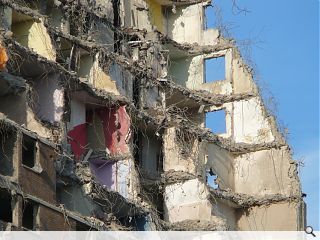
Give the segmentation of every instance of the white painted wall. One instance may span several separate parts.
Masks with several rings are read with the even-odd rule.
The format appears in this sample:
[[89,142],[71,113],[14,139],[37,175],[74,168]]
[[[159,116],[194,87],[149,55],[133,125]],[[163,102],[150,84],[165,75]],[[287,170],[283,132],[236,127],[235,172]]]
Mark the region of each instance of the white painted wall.
[[169,209],[178,205],[181,205],[195,203],[208,199],[209,193],[205,184],[201,182],[197,179],[193,179],[182,183],[178,183],[166,186],[165,191],[165,195],[166,205],[168,209]]
[[52,123],[61,121],[64,109],[64,92],[62,87],[58,86],[59,80],[59,74],[50,74],[46,79],[42,78],[35,81],[34,87],[35,93],[36,109],[36,113],[39,118],[48,121]]
[[176,13],[173,13],[169,8],[167,12],[166,31],[169,37],[176,41],[180,43],[197,43],[201,45],[208,44],[215,44],[216,40],[219,35],[218,31],[214,29],[211,29],[204,31],[203,26],[204,19],[203,18],[204,14],[203,3],[186,6],[176,6]]
[[174,82],[175,82],[179,85],[192,89],[196,89],[197,87],[203,83],[203,56],[197,56],[195,57],[185,58],[173,59],[171,60],[169,70],[169,74],[172,78]]
[[234,161],[233,156],[227,151],[212,143],[207,143],[206,146],[206,152],[207,154],[205,167],[208,171],[211,167],[213,170],[217,175],[220,189],[227,189],[234,190],[234,166],[233,168]]
[[253,143],[257,143],[270,142],[274,140],[274,137],[271,130],[271,126],[264,114],[263,109],[261,105],[260,99],[258,97],[247,100],[238,101],[233,103],[234,111],[233,117],[234,131],[234,140],[237,142]]
[[235,192],[262,196],[268,194],[276,194],[278,193],[287,195],[298,194],[299,196],[299,188],[295,176],[295,165],[290,163],[291,159],[289,151],[285,146],[284,148],[266,150],[245,154],[235,158],[234,166]]
[[190,219],[211,220],[211,203],[207,200],[209,193],[205,184],[201,182],[197,179],[193,179],[182,183],[178,183],[170,185],[165,187],[164,195],[165,203],[165,219],[171,222],[176,222],[185,220]]

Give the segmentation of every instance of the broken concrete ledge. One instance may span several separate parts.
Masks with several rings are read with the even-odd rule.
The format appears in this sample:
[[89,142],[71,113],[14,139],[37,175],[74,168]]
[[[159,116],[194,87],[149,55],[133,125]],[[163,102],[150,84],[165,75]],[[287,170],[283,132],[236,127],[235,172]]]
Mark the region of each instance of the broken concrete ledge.
[[161,174],[161,176],[157,177],[153,177],[143,173],[141,173],[141,184],[145,186],[156,186],[160,187],[176,183],[181,183],[190,180],[200,178],[190,173],[182,171],[169,170]]
[[95,229],[102,230],[120,230],[125,229],[120,226],[120,225],[115,229],[108,226],[103,222],[99,220],[92,217],[88,218],[81,217],[81,216],[71,211],[65,209],[63,205],[57,206],[56,206],[34,196],[27,194],[22,191],[20,187],[17,183],[13,182],[6,178],[2,176],[0,176],[0,188],[9,189],[7,190],[13,191],[17,194],[21,196],[25,199],[28,199],[33,201],[44,206],[62,214],[63,214],[77,221],[87,225]]
[[205,54],[209,54],[214,52],[226,50],[235,47],[234,42],[232,39],[224,39],[220,37],[219,38],[220,42],[214,45],[200,45],[196,43],[191,44],[189,43],[179,43],[172,39],[168,36],[161,33],[162,32],[157,32],[159,36],[159,38],[162,44],[170,44],[179,50],[188,52],[189,55],[193,56]]
[[[99,203],[103,206],[107,206],[111,209],[115,210],[116,209],[128,209],[127,213],[129,216],[140,215],[145,215],[149,214],[151,210],[143,206],[137,201],[126,198],[116,191],[108,189],[96,181],[89,167],[88,163],[76,163],[69,161],[72,166],[68,167],[69,171],[69,175],[65,173],[60,176],[70,185],[78,185],[80,186],[87,185],[87,196],[93,199],[94,201]],[[57,174],[60,175],[60,173],[57,168]]]
[[[113,22],[109,19],[107,15],[99,13],[94,9],[91,8],[87,5],[82,2],[84,1],[64,0],[59,0],[59,1],[64,4],[59,4],[61,5],[56,7],[61,8],[63,8],[63,11],[65,11],[72,8],[73,7],[80,7],[85,8],[87,13],[91,15],[91,17],[98,19],[109,27],[112,31],[125,35],[126,33],[119,28],[114,27],[114,26]],[[22,6],[18,3],[13,0],[0,0],[1,4],[9,7],[20,13],[25,14],[33,18],[38,19],[43,19],[48,22],[48,16],[44,15],[43,15],[36,10],[34,10],[28,7]]]
[[[67,89],[75,91],[85,90],[90,96],[102,99],[110,104],[110,102],[121,105],[128,104],[130,101],[126,97],[118,96],[112,93],[107,92],[107,91],[94,88],[91,83],[81,81],[75,74],[67,70],[60,65],[53,61],[51,61],[41,56],[29,49],[23,46],[17,42],[11,39],[6,38],[5,42],[8,46],[9,52],[14,52],[19,55],[29,56],[25,59],[35,58],[33,59],[40,62],[39,63],[44,65],[43,68],[49,67],[54,72],[62,74],[64,78],[70,81],[65,81],[62,83]],[[10,63],[10,58],[9,61]]]
[[137,109],[132,102],[125,97],[120,97],[106,91],[94,88],[91,84],[83,82],[73,74],[68,71],[58,64],[45,58],[40,56],[29,49],[10,39],[6,39],[6,44],[12,44],[9,48],[13,51],[15,49],[19,52],[21,52],[30,58],[33,57],[41,63],[50,67],[54,71],[62,73],[71,81],[71,84],[66,81],[65,84],[67,88],[74,87],[77,91],[82,90],[86,90],[90,96],[101,99],[108,105],[127,105],[130,112],[134,114],[139,118],[150,122],[150,123],[164,127],[164,122],[168,123],[173,126],[178,125],[180,129],[190,132],[199,138],[210,142],[215,143],[225,149],[226,149],[235,154],[241,154],[274,148],[279,148],[286,145],[277,141],[269,143],[254,144],[238,143],[234,143],[231,139],[227,139],[220,137],[205,129],[194,126],[190,122],[184,121],[178,121],[184,118],[177,116],[174,121],[166,121],[167,118],[163,116],[161,120],[152,117],[145,112]]
[[165,185],[170,184],[176,183],[179,182],[183,182],[194,179],[198,178],[198,177],[190,173],[182,171],[178,171],[171,170],[164,172],[162,175],[162,181]]
[[274,194],[262,196],[263,197],[248,195],[249,194],[236,193],[229,191],[218,190],[210,189],[210,193],[212,201],[216,201],[217,199],[226,201],[228,205],[229,205],[234,208],[247,208],[255,206],[270,205],[275,203],[284,202],[297,202],[302,201],[302,200],[301,196],[288,196],[281,194]]
[[215,106],[220,106],[226,103],[230,102],[243,100],[251,98],[256,96],[256,94],[250,93],[225,95],[219,94],[213,94],[207,91],[203,90],[202,91],[198,90],[191,90],[176,84],[170,80],[165,81],[167,82],[161,82],[164,86],[174,90],[178,91],[188,98],[190,98],[199,103],[210,106],[214,105]]
[[233,142],[235,141],[230,138],[224,138],[214,134],[208,129],[202,128],[193,125],[192,126],[190,122],[182,120],[180,123],[180,129],[186,131],[202,140],[212,143],[214,143],[222,148],[223,148],[229,151],[234,154],[239,155],[251,152],[253,152],[275,148],[280,148],[284,146],[288,146],[286,144],[276,140],[270,142],[254,144],[244,143],[239,143]]
[[[145,74],[146,70],[142,63],[142,65],[115,53],[112,53],[103,46],[101,45],[86,41],[72,35],[63,33],[57,30],[47,26],[48,29],[51,34],[64,38],[72,42],[76,45],[89,51],[102,51],[105,57],[111,60],[120,65],[130,72],[134,74]],[[211,106],[212,105],[219,106],[225,103],[245,99],[256,96],[253,94],[246,94],[224,95],[213,95],[206,91],[201,91],[191,90],[175,84],[171,81],[163,82],[160,83],[158,80],[153,78],[147,77],[154,83],[159,85],[161,83],[173,90],[177,90],[186,96],[194,100]],[[93,86],[88,87],[90,84],[82,81],[76,77],[74,73],[70,72],[59,64],[53,61],[47,60],[46,58],[42,57],[35,53],[31,50],[8,38],[7,37],[6,41],[16,45],[14,46],[18,48],[20,52],[22,49],[29,54],[33,53],[42,63],[47,63],[59,71],[64,72],[65,75],[70,75],[67,77],[74,79],[80,84],[90,93]],[[123,101],[127,102],[129,101],[117,96],[113,95],[114,98],[119,98],[119,101]],[[101,92],[97,88],[95,92]],[[101,94],[106,96],[103,92]]]
[[1,129],[3,126],[7,126],[7,128],[13,128],[31,137],[32,138],[37,140],[45,144],[46,145],[51,147],[60,152],[61,146],[62,145],[54,143],[42,137],[38,136],[38,134],[27,129],[23,127],[17,123],[7,118],[4,114],[0,113],[0,123]]
[[5,89],[1,89],[0,91],[0,95],[5,95],[10,93],[17,94],[26,90],[27,88],[26,80],[20,77],[18,77],[6,72],[0,71],[0,80],[2,80],[6,82],[7,87],[6,91]]
[[163,229],[167,231],[224,231],[228,230],[227,227],[226,221],[221,219],[217,217],[214,217],[218,219],[216,221],[212,220],[213,221],[195,220],[186,220],[178,222],[173,223],[163,222]]
[[[71,35],[64,33],[53,28],[48,23],[44,23],[51,34],[62,37],[71,41],[77,45],[87,50],[92,51],[102,51],[106,56],[127,69],[132,73],[138,74],[136,73],[145,74],[146,72],[144,65],[136,64],[129,59],[124,59],[123,56],[113,53],[106,49],[103,45],[90,42]],[[184,51],[194,49],[193,51],[201,53],[218,51],[234,47],[234,44],[229,40],[223,40],[225,43],[212,46],[200,46],[193,44],[180,44],[171,39],[167,36],[165,36],[159,32],[156,32],[161,35],[160,37],[161,41],[169,42],[180,48]],[[199,99],[203,98],[202,102],[206,102],[209,104],[218,105],[222,105],[224,97],[217,97],[211,100],[204,96],[201,96],[199,91],[198,94],[194,94],[195,100],[199,101]],[[21,7],[17,4],[7,0],[0,0],[2,3],[22,12],[24,11],[30,15],[38,12],[26,7]],[[207,1],[197,1],[177,0],[173,2],[176,2],[192,4],[200,2],[209,2]],[[238,97],[241,98],[246,96],[235,96],[235,101]],[[77,2],[76,5],[83,6],[83,4]],[[38,17],[44,17],[46,16],[40,15],[35,15]],[[174,88],[181,90],[179,87]],[[228,101],[232,101],[232,97]],[[76,4],[73,1],[72,4]]]
[[14,1],[15,0],[0,0],[0,2],[1,4],[9,7],[20,13],[25,14],[31,17],[39,19],[41,18],[45,18],[46,16],[41,14],[37,11],[24,6],[22,6]]

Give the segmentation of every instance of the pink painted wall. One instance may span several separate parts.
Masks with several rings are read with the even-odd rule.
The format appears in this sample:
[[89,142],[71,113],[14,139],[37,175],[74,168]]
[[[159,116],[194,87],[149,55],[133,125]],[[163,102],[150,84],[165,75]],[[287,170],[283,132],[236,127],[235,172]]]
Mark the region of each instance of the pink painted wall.
[[75,157],[76,160],[79,161],[81,156],[85,153],[87,144],[87,127],[86,123],[74,127],[71,131],[68,132],[68,143],[71,144],[72,152],[74,153]]
[[[77,160],[84,154],[88,145],[87,130],[87,124],[92,122],[92,116],[94,110],[102,122],[103,128],[105,145],[109,150],[111,154],[116,154],[125,153],[129,150],[128,146],[126,142],[126,138],[129,132],[130,126],[130,119],[126,111],[125,106],[121,106],[118,108],[103,108],[92,110],[86,112],[86,122],[75,126],[68,133],[68,141],[71,145],[72,150]],[[75,112],[75,109],[70,110]],[[77,117],[73,116],[72,119]]]
[[95,110],[97,114],[101,120],[103,124],[103,128],[105,139],[105,143],[111,154],[115,154],[124,153],[128,151],[128,146],[125,140],[129,131],[130,127],[130,119],[126,111],[125,106],[121,106],[118,108],[103,108]]

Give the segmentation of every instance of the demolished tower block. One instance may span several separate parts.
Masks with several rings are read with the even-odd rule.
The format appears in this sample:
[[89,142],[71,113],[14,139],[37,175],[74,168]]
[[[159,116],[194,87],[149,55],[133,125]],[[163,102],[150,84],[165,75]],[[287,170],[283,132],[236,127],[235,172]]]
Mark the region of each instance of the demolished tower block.
[[305,228],[305,204],[302,197],[296,162],[284,137],[279,130],[274,117],[266,109],[250,68],[245,63],[233,40],[224,38],[220,30],[206,27],[206,14],[211,1],[136,0],[101,1],[34,0],[0,0],[0,12],[2,39],[0,53],[0,230],[258,230],[297,231]]

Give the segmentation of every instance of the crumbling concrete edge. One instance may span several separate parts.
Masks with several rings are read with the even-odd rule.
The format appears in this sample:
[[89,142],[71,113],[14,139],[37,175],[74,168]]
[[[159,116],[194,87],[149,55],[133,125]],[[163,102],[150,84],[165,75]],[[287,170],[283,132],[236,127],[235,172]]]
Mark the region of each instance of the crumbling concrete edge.
[[75,220],[85,224],[93,228],[100,230],[112,230],[104,224],[104,223],[97,219],[93,219],[92,217],[88,219],[84,218],[73,212],[65,209],[63,205],[57,206],[56,206],[34,196],[27,194],[23,192],[19,185],[11,181],[4,177],[0,176],[0,187],[12,191],[17,194],[21,196],[25,199],[29,199],[55,211],[65,215]]
[[262,196],[254,196],[246,194],[239,193],[235,193],[230,191],[218,190],[210,189],[210,197],[212,201],[216,201],[217,199],[224,200],[230,205],[234,208],[247,208],[255,206],[267,206],[275,203],[286,202],[296,202],[303,201],[302,197],[300,196],[288,196],[281,194],[274,194]]

